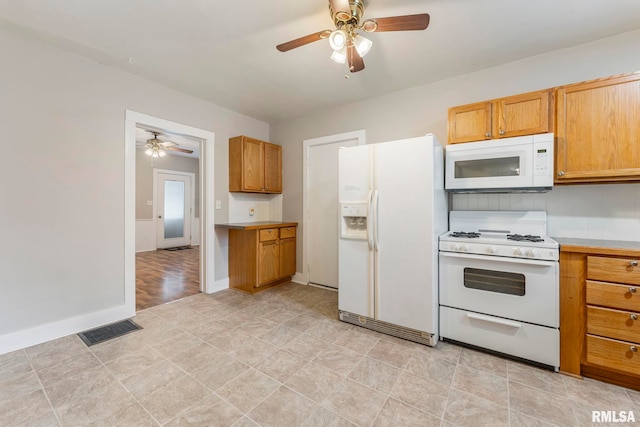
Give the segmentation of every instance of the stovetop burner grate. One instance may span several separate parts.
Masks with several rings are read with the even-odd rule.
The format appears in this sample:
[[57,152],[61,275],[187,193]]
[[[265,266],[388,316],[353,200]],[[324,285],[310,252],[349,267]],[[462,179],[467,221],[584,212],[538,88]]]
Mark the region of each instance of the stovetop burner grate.
[[460,238],[479,238],[482,234],[478,232],[467,232],[455,231],[450,234],[451,237]]
[[509,234],[507,236],[507,240],[519,241],[538,242],[544,242],[544,239],[539,236],[531,235]]

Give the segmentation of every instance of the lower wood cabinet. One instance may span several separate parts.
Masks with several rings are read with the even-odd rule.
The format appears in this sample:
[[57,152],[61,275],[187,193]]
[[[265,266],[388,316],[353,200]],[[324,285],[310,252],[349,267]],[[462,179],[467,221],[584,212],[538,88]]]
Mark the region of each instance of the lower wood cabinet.
[[561,243],[560,269],[561,273],[560,286],[561,320],[560,324],[561,338],[561,372],[577,376],[587,376],[640,390],[640,250],[607,248],[566,246]]
[[262,226],[249,226],[245,228],[229,228],[229,271],[230,287],[246,292],[253,293],[289,281],[296,270],[296,237],[297,223],[287,223],[283,224],[266,224]]

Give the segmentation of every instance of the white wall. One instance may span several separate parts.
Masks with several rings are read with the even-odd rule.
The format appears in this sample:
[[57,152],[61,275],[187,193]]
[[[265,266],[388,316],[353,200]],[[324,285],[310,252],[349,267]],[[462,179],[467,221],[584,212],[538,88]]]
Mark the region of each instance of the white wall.
[[[447,133],[447,109],[453,106],[557,86],[580,81],[640,70],[640,56],[637,49],[640,44],[640,30],[602,40],[525,59],[489,69],[410,89],[298,118],[271,124],[271,140],[283,145],[283,218],[302,223],[302,140],[366,128],[367,143],[406,138],[433,132],[441,142],[446,143]],[[581,237],[585,235],[602,236],[625,240],[633,239],[637,234],[626,233],[619,224],[634,225],[639,228],[638,184],[613,184],[606,186],[573,186],[561,189],[556,188],[550,193],[534,199],[536,206],[549,211],[550,234]],[[476,208],[473,202],[465,202],[463,195],[455,195],[454,207]],[[302,271],[302,240],[304,236],[300,233],[298,238],[297,271]],[[519,196],[506,196],[505,208],[518,208]],[[616,191],[615,205],[601,206],[611,195],[611,190]],[[488,203],[487,208],[498,209],[499,205]],[[606,232],[598,232],[594,227],[610,230]]]
[[[227,222],[228,212],[228,138],[242,133],[266,140],[269,136],[269,125],[50,46],[26,33],[0,25],[0,80],[3,84],[0,106],[1,147],[7,155],[0,156],[0,223],[3,227],[0,249],[0,354],[16,346],[54,337],[59,332],[54,326],[62,322],[82,329],[82,317],[122,306],[124,301],[124,235],[125,109],[215,132],[215,193],[206,195],[223,201],[223,209],[216,211],[216,222]],[[227,277],[227,254],[221,252],[222,245],[215,244],[215,274],[217,279]]]

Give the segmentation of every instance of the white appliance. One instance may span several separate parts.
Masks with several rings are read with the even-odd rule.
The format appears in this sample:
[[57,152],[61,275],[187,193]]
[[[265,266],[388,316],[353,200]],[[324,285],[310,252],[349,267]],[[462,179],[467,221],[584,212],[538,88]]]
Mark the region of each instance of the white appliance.
[[446,149],[446,190],[453,192],[542,192],[551,190],[553,186],[553,179],[554,137],[553,133],[542,134],[466,143],[448,145]]
[[546,212],[452,211],[450,215],[450,232],[440,236],[440,331],[443,338],[491,350],[558,369],[559,365],[559,244],[546,236]]
[[444,164],[442,147],[430,133],[424,137],[339,149],[339,196],[340,212],[339,265],[339,312],[341,320],[391,335],[434,346],[438,339],[438,261],[438,236],[447,230],[447,196],[444,190]]

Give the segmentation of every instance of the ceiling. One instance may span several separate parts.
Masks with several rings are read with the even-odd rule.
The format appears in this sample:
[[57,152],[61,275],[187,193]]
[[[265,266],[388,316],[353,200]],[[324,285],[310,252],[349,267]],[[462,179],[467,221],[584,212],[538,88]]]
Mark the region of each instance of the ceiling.
[[326,39],[283,53],[276,50],[275,45],[332,27],[327,0],[224,0],[0,0],[0,24],[28,32],[60,47],[227,108],[267,122],[274,122],[479,70],[549,51],[583,43],[640,28],[640,0],[369,0],[363,18],[371,18],[428,12],[432,21],[426,31],[373,33],[367,36],[375,44],[365,59],[366,70],[349,75],[345,66],[329,60],[331,50]]

